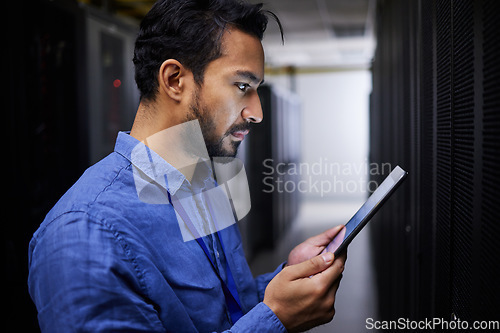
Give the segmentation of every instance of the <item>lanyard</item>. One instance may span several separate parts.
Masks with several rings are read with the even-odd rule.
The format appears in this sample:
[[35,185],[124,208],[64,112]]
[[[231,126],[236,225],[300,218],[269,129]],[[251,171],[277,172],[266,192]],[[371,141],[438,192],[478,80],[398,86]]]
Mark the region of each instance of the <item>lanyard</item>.
[[[173,199],[167,191],[169,200],[175,210],[182,218],[191,232],[192,232],[198,243],[203,250],[210,262],[215,272],[221,283],[223,290],[227,306],[230,313],[231,320],[234,325],[243,315],[242,309],[234,279],[230,269],[227,256],[224,247],[221,236],[219,231],[217,231],[217,235],[226,259],[226,265],[227,285],[220,275],[205,243],[178,199],[174,195]],[[215,216],[211,205],[208,196],[204,195],[211,215],[215,222]]]

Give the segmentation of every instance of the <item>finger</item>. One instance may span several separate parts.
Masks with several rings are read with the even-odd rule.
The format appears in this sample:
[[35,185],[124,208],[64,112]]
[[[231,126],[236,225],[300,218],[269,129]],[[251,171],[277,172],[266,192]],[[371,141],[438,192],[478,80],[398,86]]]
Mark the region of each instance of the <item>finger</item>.
[[347,259],[347,248],[341,252],[334,260],[340,260],[344,262],[344,265]]
[[343,225],[339,225],[337,226],[329,229],[318,235],[312,237],[308,239],[308,243],[318,246],[325,246],[329,244],[333,239],[345,226]]
[[339,286],[343,278],[343,274],[342,272],[339,276],[334,282],[332,286],[332,288],[336,290]]
[[[344,261],[340,255],[338,258],[334,260],[333,265],[332,265],[320,273],[314,276],[315,277],[322,280],[321,282],[328,283],[332,286],[343,272],[345,260]],[[330,252],[325,252],[328,253]]]
[[326,269],[331,266],[334,261],[334,255],[328,252],[324,254],[316,256],[310,259],[298,264],[286,267],[286,269],[292,280],[302,278],[309,277],[312,275],[322,272]]
[[334,282],[330,287],[328,290],[326,297],[334,300],[342,279],[343,275],[341,274]]

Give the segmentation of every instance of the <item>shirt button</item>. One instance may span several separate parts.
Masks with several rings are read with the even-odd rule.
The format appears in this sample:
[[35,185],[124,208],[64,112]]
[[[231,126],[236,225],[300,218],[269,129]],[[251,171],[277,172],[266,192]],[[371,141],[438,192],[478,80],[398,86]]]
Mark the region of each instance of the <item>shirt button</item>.
[[218,251],[217,250],[215,251],[217,258],[220,258],[220,255]]

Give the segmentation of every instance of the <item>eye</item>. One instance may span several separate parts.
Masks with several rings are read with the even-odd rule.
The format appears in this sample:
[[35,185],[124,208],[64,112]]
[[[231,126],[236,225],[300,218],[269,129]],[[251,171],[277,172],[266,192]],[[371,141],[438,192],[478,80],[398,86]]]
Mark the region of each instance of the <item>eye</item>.
[[250,85],[246,83],[236,83],[237,88],[243,92],[246,92],[250,87]]

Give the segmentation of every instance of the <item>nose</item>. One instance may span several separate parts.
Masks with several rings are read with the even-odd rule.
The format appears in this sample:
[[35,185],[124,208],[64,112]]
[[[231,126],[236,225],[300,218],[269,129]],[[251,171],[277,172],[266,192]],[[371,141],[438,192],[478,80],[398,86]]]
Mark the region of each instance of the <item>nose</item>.
[[260,123],[261,122],[263,118],[263,114],[260,99],[256,91],[251,97],[249,102],[242,112],[242,118],[248,122],[256,123]]

